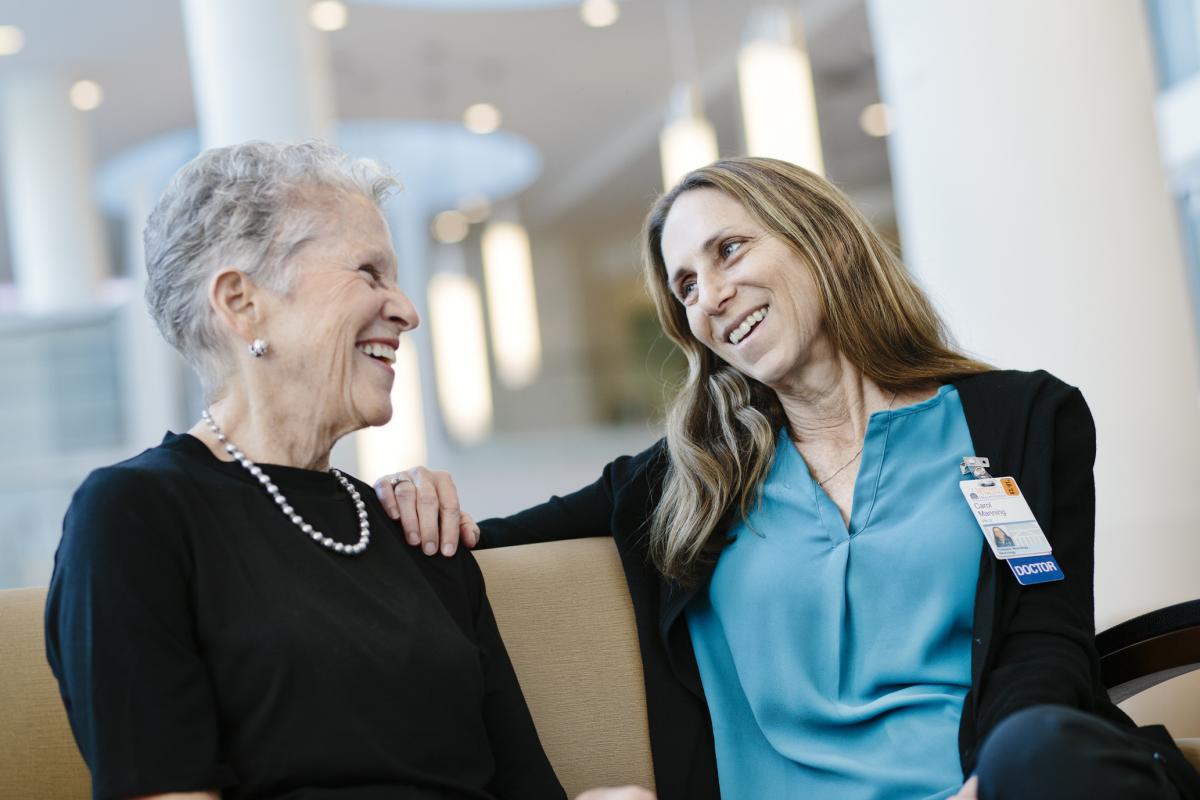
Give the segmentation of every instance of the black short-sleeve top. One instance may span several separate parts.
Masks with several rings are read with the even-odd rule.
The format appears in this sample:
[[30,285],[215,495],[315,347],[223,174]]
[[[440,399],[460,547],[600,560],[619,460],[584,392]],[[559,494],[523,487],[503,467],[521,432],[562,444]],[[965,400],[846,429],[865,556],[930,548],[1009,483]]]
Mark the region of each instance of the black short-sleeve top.
[[[355,483],[367,507],[372,533],[371,545],[358,557],[319,548],[284,515],[257,481],[237,463],[221,461],[192,436],[168,434],[160,446],[90,475],[72,499],[55,563],[46,610],[46,649],[78,744],[92,772],[94,797],[113,798],[174,791],[220,790],[224,798],[560,798],[565,796],[544,754],[490,610],[477,564],[464,549],[453,558],[427,557],[408,544],[365,484]],[[330,473],[262,465],[298,513],[333,539],[352,544],[359,537],[357,511],[345,490]]]

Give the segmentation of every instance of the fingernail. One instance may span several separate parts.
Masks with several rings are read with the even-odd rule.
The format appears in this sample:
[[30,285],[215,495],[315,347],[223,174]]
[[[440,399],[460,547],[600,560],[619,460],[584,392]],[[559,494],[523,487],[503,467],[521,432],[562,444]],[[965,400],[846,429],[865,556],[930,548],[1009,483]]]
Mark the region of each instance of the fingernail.
[[416,534],[412,532],[406,531],[404,536],[409,544],[415,546],[421,543],[420,542],[419,538]]
[[437,549],[435,542],[426,542],[423,547],[423,552],[427,555],[432,555],[436,553]]
[[448,557],[453,555],[455,551],[455,547],[452,543],[448,543],[443,546],[442,551],[443,555]]

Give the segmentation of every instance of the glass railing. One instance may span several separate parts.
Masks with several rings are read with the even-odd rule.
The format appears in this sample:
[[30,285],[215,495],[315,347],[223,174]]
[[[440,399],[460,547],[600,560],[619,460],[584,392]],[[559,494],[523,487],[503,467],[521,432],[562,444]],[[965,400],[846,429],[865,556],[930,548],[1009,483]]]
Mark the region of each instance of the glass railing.
[[0,587],[45,584],[64,513],[73,491],[94,466],[118,459],[124,438],[118,346],[119,311],[115,307],[82,312],[33,317],[10,314],[0,315],[0,377],[0,468]]

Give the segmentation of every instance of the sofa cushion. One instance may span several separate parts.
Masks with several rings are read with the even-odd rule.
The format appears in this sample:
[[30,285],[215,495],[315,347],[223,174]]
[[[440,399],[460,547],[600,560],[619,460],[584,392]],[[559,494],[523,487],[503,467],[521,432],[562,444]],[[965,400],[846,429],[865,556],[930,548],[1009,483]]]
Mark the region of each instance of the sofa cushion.
[[57,685],[45,658],[43,627],[43,612],[46,588],[0,590],[0,750],[0,798],[85,798],[90,796],[90,776],[72,737]]
[[[478,556],[498,622],[548,755],[570,797],[591,786],[633,783],[653,786],[642,674],[632,610],[616,550],[611,539],[588,539],[479,552]],[[0,766],[0,798],[82,798],[90,795],[90,776],[73,740],[54,678],[46,662],[43,634],[44,588],[0,590]]]
[[616,549],[611,538],[597,538],[503,548],[476,552],[499,626],[548,757],[570,797],[590,787],[637,784],[653,788],[643,676],[631,602]]
[[[549,758],[571,796],[590,786],[632,783],[653,786],[642,677],[631,606],[617,554],[610,539],[586,539],[477,552],[498,622]],[[0,590],[0,798],[74,799],[90,796],[90,778],[73,740],[56,686],[44,655],[43,626],[44,588]],[[1200,770],[1200,738],[1176,740],[1186,756]]]

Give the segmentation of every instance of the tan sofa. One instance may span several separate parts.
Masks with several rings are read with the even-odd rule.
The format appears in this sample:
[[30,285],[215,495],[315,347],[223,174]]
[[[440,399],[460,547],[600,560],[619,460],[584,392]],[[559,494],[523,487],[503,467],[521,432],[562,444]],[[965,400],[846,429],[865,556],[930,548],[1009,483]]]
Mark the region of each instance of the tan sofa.
[[[631,605],[615,547],[610,539],[589,539],[478,552],[496,615],[544,745],[558,775],[571,797],[592,786],[634,783],[653,786],[643,681]],[[55,681],[45,661],[43,639],[44,587],[0,591],[0,800],[52,800],[90,797],[89,775],[72,738]]]
[[[586,539],[481,552],[476,554],[485,574],[492,603],[549,758],[571,797],[591,786],[632,783],[653,786],[642,676],[631,606],[615,548],[610,539]],[[44,658],[42,619],[44,588],[0,591],[0,800],[78,798],[89,797],[89,776],[72,739],[54,680]],[[1200,766],[1200,739],[1185,744],[1193,761]]]

